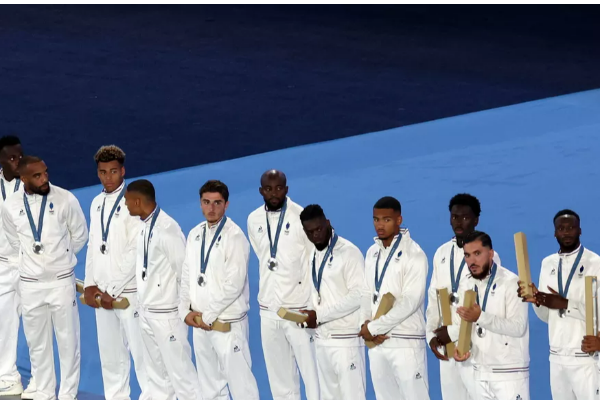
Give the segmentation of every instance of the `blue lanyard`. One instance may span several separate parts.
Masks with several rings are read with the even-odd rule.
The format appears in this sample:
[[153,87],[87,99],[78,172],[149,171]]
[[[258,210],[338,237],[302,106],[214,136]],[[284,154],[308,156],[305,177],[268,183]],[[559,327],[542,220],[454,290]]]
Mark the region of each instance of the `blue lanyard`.
[[207,268],[208,263],[211,251],[225,224],[227,220],[227,216],[223,216],[223,217],[213,237],[205,258],[205,244],[206,234],[208,223],[208,221],[204,227],[201,249],[201,261],[200,259],[201,267],[201,274],[204,274]]
[[386,272],[390,262],[396,251],[402,239],[402,235],[399,234],[397,239],[393,245],[384,264],[382,271],[381,276],[379,276],[379,263],[381,252],[384,251],[380,249],[377,258],[375,269],[375,291],[378,295],[380,289]]
[[41,238],[43,226],[44,215],[47,202],[47,195],[42,196],[42,200],[38,222],[37,230],[36,228],[31,211],[29,203],[27,199],[27,196],[24,192],[23,196],[24,204],[26,212],[29,222],[32,233],[33,234],[34,242],[41,243]]
[[105,207],[106,197],[105,197],[102,205],[101,214],[101,222],[102,238],[102,242],[107,242],[110,224],[113,216],[120,202],[124,195],[125,190],[122,189],[115,202],[109,215],[107,223],[105,229],[104,222],[104,211]]
[[276,258],[278,243],[286,212],[287,208],[287,199],[282,206],[275,236],[275,240],[273,243],[271,232],[270,224],[268,215],[266,212],[266,222],[270,248],[270,252],[271,258],[275,259]]
[[145,279],[147,273],[148,261],[149,247],[150,241],[155,224],[158,216],[161,210],[159,206],[157,205],[153,215],[151,221],[148,233],[147,238],[144,239],[144,262],[143,267],[142,278]]
[[316,252],[314,253],[312,263],[312,273],[313,283],[316,290],[320,295],[320,287],[321,285],[323,272],[328,258],[331,256],[333,259],[332,252],[338,240],[338,236],[335,232],[330,243],[326,252],[323,258],[318,272],[318,276],[317,277],[316,264]]
[[[494,281],[497,269],[497,267],[495,263],[493,263],[489,280],[486,289],[485,293],[482,308],[481,306],[482,311],[486,311],[487,302],[489,293]],[[477,302],[478,306],[480,304],[479,295],[479,291],[477,285],[475,285],[475,291],[477,294]]]
[[[5,188],[4,179],[0,178],[0,184],[3,200],[6,200],[6,193]],[[13,178],[17,180],[14,187],[14,191],[12,191],[16,193],[19,190],[21,181],[20,178]]]
[[569,274],[567,282],[565,287],[563,289],[562,270],[562,257],[559,261],[558,270],[558,284],[559,292],[560,296],[566,298],[568,293],[569,288],[573,277],[579,263],[580,263],[583,253],[585,247],[581,246],[574,263]]
[[455,275],[454,262],[454,246],[453,244],[450,259],[450,267],[452,292],[457,293],[463,269],[466,263],[464,257],[463,258],[459,268],[458,273],[459,274]]

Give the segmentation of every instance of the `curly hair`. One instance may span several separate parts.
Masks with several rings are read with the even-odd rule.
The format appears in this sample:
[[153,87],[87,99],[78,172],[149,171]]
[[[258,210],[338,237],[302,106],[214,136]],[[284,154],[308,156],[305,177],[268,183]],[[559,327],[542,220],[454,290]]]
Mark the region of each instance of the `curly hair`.
[[115,145],[108,145],[106,146],[102,146],[96,153],[94,157],[96,164],[101,162],[105,162],[118,161],[122,166],[125,162],[125,154],[122,149]]

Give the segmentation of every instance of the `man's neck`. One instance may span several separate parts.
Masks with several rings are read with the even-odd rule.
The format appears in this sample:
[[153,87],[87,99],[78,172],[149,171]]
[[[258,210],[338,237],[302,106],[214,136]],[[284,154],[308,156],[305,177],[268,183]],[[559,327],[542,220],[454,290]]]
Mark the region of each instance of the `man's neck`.
[[14,179],[19,179],[19,176],[15,173],[13,173],[7,170],[3,169],[2,170],[2,174],[7,182],[11,182]]
[[156,208],[156,203],[152,203],[154,204],[150,204],[146,207],[144,209],[142,213],[141,215],[140,213],[140,218],[144,221],[148,219],[148,218]]

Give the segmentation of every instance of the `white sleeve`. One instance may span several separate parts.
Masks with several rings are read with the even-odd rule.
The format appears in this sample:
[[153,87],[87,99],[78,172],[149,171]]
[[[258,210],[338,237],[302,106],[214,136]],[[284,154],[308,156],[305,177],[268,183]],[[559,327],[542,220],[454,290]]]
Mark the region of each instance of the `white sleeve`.
[[84,288],[95,286],[98,286],[94,279],[93,267],[92,256],[92,249],[90,245],[91,244],[94,230],[94,225],[92,216],[93,202],[90,208],[90,219],[89,240],[87,244],[86,258],[85,267]]
[[318,307],[317,318],[320,324],[342,318],[354,312],[360,308],[363,300],[363,296],[368,295],[365,284],[364,273],[364,257],[358,249],[352,248],[348,253],[348,260],[345,262],[343,270],[344,279],[348,290],[347,294],[340,299],[335,303],[328,306]]
[[528,308],[527,303],[523,302],[518,296],[515,290],[511,289],[517,287],[517,280],[509,280],[510,284],[505,293],[505,309],[506,316],[502,317],[483,311],[477,321],[480,326],[494,333],[514,337],[522,337],[527,330],[528,324]]
[[72,193],[68,192],[67,226],[69,232],[71,237],[71,242],[73,246],[73,250],[75,254],[79,253],[85,245],[88,239],[87,223],[84,214],[76,197]]
[[[534,304],[532,304],[533,309],[538,318],[544,322],[548,324],[550,310],[544,306],[539,306],[539,307]],[[544,276],[544,266],[543,261],[540,272],[539,283],[538,287],[541,291],[545,291],[540,288],[546,288],[547,285]]]
[[428,344],[435,335],[433,331],[439,327],[440,321],[437,296],[437,280],[438,258],[438,252],[435,253],[433,260],[432,276],[428,290],[428,304],[426,310],[426,338]]
[[113,276],[111,281],[108,285],[106,292],[113,297],[118,297],[129,283],[135,278],[137,251],[137,242],[140,231],[140,221],[135,217],[128,217],[125,225],[127,230],[126,234],[127,242],[123,255],[119,258],[118,265],[118,271],[113,271]]
[[186,253],[181,272],[181,279],[179,295],[179,315],[182,320],[184,320],[191,310],[190,288],[189,279],[189,274],[190,264],[193,264],[193,252],[194,250],[190,240],[192,233],[190,232],[188,236],[186,248]]
[[422,252],[415,254],[404,274],[404,278],[402,286],[402,296],[398,298],[389,312],[378,319],[371,322],[368,326],[369,331],[373,336],[387,333],[400,324],[408,317],[416,312],[423,304],[425,297],[428,268],[428,261],[426,255]]
[[160,236],[163,249],[170,265],[179,280],[181,279],[182,266],[185,258],[186,250],[186,239],[183,233],[179,227],[174,225],[167,228],[168,230],[164,232]]
[[361,313],[360,322],[361,326],[365,321],[372,319],[371,296],[370,276],[367,264],[367,260],[368,260],[371,254],[368,250],[365,257],[364,266],[364,284],[366,289],[363,294],[361,298]]
[[2,214],[2,220],[3,226],[7,239],[9,243],[15,250],[20,251],[20,240],[18,234],[17,228],[12,218],[12,216],[6,206],[6,202],[1,206],[3,207]]
[[251,225],[251,215],[250,215],[247,220],[247,227],[248,237],[251,245],[260,263],[260,250],[258,246],[258,243],[254,235],[254,230],[252,226]]
[[249,260],[250,246],[248,241],[241,230],[234,233],[230,238],[231,242],[227,244],[226,255],[226,260],[223,267],[225,274],[225,278],[222,283],[221,291],[219,297],[213,298],[208,306],[209,311],[203,313],[203,321],[207,324],[212,324],[226,308],[230,306],[241,294],[244,289],[247,277]]

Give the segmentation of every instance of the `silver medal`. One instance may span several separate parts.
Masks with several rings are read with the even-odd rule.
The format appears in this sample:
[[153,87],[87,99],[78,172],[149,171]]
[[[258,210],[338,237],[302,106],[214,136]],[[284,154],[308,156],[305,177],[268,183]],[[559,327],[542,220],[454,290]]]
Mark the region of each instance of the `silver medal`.
[[198,277],[197,282],[199,286],[204,287],[206,284],[205,274],[203,274],[201,273]]
[[148,277],[147,276],[146,268],[145,267],[142,271],[142,272],[141,276],[143,281],[147,281]]
[[44,252],[44,247],[42,243],[40,242],[34,242],[33,246],[32,246],[34,254],[43,254]]
[[278,267],[278,263],[276,259],[272,257],[272,258],[269,259],[268,264],[268,269],[273,272],[277,271]]
[[100,251],[102,254],[106,254],[108,253],[108,249],[107,244],[105,241],[103,241],[100,247]]
[[458,293],[454,292],[452,292],[449,297],[450,297],[450,303],[454,305],[458,305],[459,304],[459,300]]
[[375,292],[373,295],[373,303],[376,304],[378,299],[378,292]]
[[566,310],[564,309],[560,309],[558,312],[560,318],[565,318],[566,316]]
[[318,301],[318,305],[322,304],[321,303],[321,297],[319,294],[317,300]]
[[478,337],[482,338],[485,337],[486,333],[485,329],[479,326],[478,326],[476,331],[478,336]]

